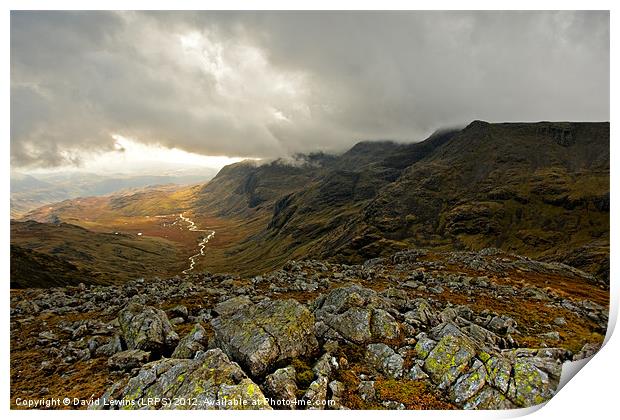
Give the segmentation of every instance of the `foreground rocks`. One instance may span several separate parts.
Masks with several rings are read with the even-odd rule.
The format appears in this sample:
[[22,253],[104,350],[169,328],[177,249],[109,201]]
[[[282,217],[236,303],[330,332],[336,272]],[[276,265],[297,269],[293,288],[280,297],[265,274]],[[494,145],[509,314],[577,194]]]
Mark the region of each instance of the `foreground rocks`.
[[173,350],[180,339],[174,330],[164,311],[149,306],[145,306],[137,303],[130,303],[126,308],[119,313],[118,319],[124,340],[128,349],[133,350],[142,350],[156,353],[157,354],[166,354]]
[[212,320],[211,324],[215,333],[215,345],[221,348],[234,359],[239,361],[253,376],[263,376],[271,366],[280,361],[301,356],[309,356],[318,349],[318,343],[314,334],[314,317],[308,309],[294,300],[283,300],[285,301],[263,302],[256,305],[250,305],[243,307],[234,314],[228,313]]
[[[100,398],[94,408],[275,409],[441,408],[488,409],[516,408],[540,404],[555,395],[563,362],[592,356],[598,348],[597,341],[587,341],[606,330],[607,310],[602,304],[582,298],[590,280],[581,280],[576,270],[487,251],[479,253],[452,253],[427,259],[422,251],[406,251],[385,259],[373,259],[358,267],[314,261],[288,263],[283,269],[250,279],[222,275],[145,282],[141,279],[113,290],[102,286],[54,289],[48,292],[28,291],[11,301],[11,351],[41,354],[31,362],[37,370],[29,380],[24,370],[12,370],[12,384],[47,379],[40,392],[53,397],[53,383],[73,380],[86,366],[93,366],[85,375],[98,387],[84,390],[86,399],[93,393]],[[576,297],[571,289],[558,289],[551,281],[562,274],[562,285],[575,282]],[[465,274],[446,269],[447,265],[462,267]],[[589,331],[583,339],[577,331]]]
[[[236,363],[230,361],[219,348],[199,353],[195,359],[165,359],[147,364],[123,387],[117,384],[99,399],[95,408],[127,409],[156,408],[177,409],[271,409],[257,384],[251,381]],[[125,401],[126,405],[112,405],[112,401]],[[156,397],[159,402],[153,402]]]

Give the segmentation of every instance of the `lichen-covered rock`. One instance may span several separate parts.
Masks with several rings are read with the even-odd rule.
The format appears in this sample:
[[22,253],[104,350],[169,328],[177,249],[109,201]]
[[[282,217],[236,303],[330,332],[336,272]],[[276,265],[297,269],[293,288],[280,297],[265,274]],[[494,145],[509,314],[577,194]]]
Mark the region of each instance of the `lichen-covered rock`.
[[252,305],[252,301],[246,296],[239,296],[227,300],[216,305],[213,310],[218,316],[234,314],[237,311],[246,307]]
[[318,343],[314,334],[314,327],[315,319],[311,312],[303,305],[292,299],[287,300],[267,301],[245,307],[232,314],[219,316],[210,321],[215,333],[215,343],[232,359],[236,361],[249,370],[252,375],[257,376],[263,375],[276,363],[283,360],[313,354],[318,348]]
[[341,409],[347,409],[343,404],[342,399],[346,389],[345,385],[342,382],[334,380],[327,385],[331,394],[331,401],[330,408],[338,410]]
[[110,357],[107,362],[108,366],[111,370],[122,370],[129,371],[142,365],[148,361],[150,357],[150,353],[140,350],[127,350],[115,354]]
[[409,379],[416,380],[421,380],[428,379],[429,377],[422,369],[420,365],[416,364],[414,364],[407,375],[408,380]]
[[401,328],[398,322],[386,311],[382,309],[375,309],[372,311],[371,326],[371,332],[373,339],[380,341],[387,340],[391,341],[394,340],[398,340],[401,336]]
[[295,404],[286,405],[286,403],[295,401],[298,389],[296,382],[296,370],[291,366],[279,369],[265,378],[264,386],[265,392],[267,395],[275,400],[281,401],[281,404],[274,405],[274,408],[286,408],[295,409]]
[[489,330],[476,324],[472,323],[465,329],[470,337],[482,343],[484,343],[490,346],[497,347],[501,341],[500,338],[496,334]]
[[380,296],[372,290],[356,284],[354,285],[333,289],[325,297],[322,302],[320,309],[326,312],[334,314],[340,314],[345,312],[349,309],[355,307],[370,307],[380,309],[387,309],[390,305],[386,299]]
[[204,328],[200,324],[196,324],[188,335],[181,339],[171,356],[172,358],[181,359],[186,358],[190,359],[194,357],[197,352],[205,350],[208,344],[208,337]]
[[419,298],[414,301],[413,304],[414,309],[406,313],[405,314],[405,321],[415,326],[423,326],[421,325],[432,326],[437,325],[438,321],[438,317],[436,313],[428,302],[427,300]]
[[365,358],[369,366],[383,373],[390,378],[402,378],[404,361],[402,357],[389,347],[382,343],[369,344],[366,349]]
[[518,405],[526,407],[540,404],[549,400],[555,393],[559,382],[561,371],[561,364],[552,361],[534,357],[523,357],[516,360],[513,367],[514,374],[508,390],[508,397]]
[[360,381],[357,390],[358,394],[363,401],[370,402],[376,400],[376,396],[375,381]]
[[305,393],[303,397],[306,403],[306,409],[311,410],[322,410],[326,408],[327,400],[327,392],[328,380],[325,376],[321,376],[314,380],[310,385]]
[[476,353],[475,348],[468,339],[451,335],[445,335],[431,351],[425,360],[424,365],[424,369],[435,383],[441,388],[445,388],[453,383],[460,375],[468,370],[469,363]]
[[506,393],[508,389],[512,367],[511,363],[505,358],[498,356],[492,356],[487,360],[485,364],[488,375],[488,382],[503,393]]
[[315,364],[312,369],[316,377],[323,376],[328,378],[333,376],[333,373],[339,369],[339,364],[335,357],[328,353],[324,353],[318,360]]
[[392,310],[390,300],[386,297],[378,294],[374,291],[357,285],[353,285],[345,287],[333,289],[330,293],[317,301],[317,307],[315,313],[316,318],[322,323],[320,329],[323,334],[324,338],[334,338],[348,341],[358,344],[365,344],[380,341],[391,341],[400,339],[402,335],[402,329],[400,325],[388,311]]
[[436,346],[437,342],[429,338],[422,332],[418,337],[418,339],[414,349],[418,358],[425,359],[433,348]]
[[489,386],[484,386],[480,392],[472,397],[463,407],[465,409],[492,409],[497,410],[518,408],[512,402],[507,399],[504,395],[494,388]]
[[169,354],[177,345],[179,338],[168,319],[164,311],[155,308],[135,303],[131,303],[119,313],[118,319],[124,340],[129,350],[137,349],[151,352],[156,355],[163,354]]
[[469,372],[459,377],[450,390],[450,398],[456,403],[463,403],[476,394],[485,384],[487,376],[487,373],[483,363],[477,360],[474,364]]
[[342,313],[333,318],[327,323],[344,338],[350,341],[360,344],[368,342],[372,339],[372,333],[370,328],[371,314],[370,310],[359,307],[349,308],[345,313]]
[[144,365],[138,374],[130,379],[124,387],[119,382],[111,387],[99,400],[98,408],[118,408],[109,406],[111,399],[129,401],[122,408],[131,409],[271,409],[259,386],[249,379],[237,363],[231,362],[220,349],[213,349],[199,354],[195,359],[164,359]]

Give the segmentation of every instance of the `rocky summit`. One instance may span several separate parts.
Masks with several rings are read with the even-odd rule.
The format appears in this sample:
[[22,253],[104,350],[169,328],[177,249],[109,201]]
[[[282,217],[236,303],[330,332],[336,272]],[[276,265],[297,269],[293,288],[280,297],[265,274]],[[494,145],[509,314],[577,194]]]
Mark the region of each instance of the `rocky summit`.
[[587,273],[560,263],[542,262],[489,248],[476,252],[451,252],[406,250],[354,266],[315,260],[289,261],[280,269],[255,277],[204,274],[146,281],[142,278],[119,286],[84,285],[42,289],[20,289],[11,291],[11,399],[70,397],[73,408],[119,409],[501,409],[533,406],[549,400],[558,388],[563,363],[591,356],[601,345],[607,326],[608,292]]

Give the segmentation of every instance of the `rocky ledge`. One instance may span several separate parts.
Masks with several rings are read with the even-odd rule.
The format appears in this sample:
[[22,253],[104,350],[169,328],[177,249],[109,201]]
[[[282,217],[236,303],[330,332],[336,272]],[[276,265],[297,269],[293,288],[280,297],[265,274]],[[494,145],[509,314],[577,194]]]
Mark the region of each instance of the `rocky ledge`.
[[[283,269],[249,279],[225,275],[205,275],[147,282],[141,279],[119,287],[85,286],[47,290],[33,289],[11,292],[12,399],[37,396],[63,397],[72,392],[90,401],[90,409],[359,409],[363,408],[418,409],[434,408],[497,409],[525,407],[544,403],[555,394],[564,362],[591,356],[597,350],[607,326],[606,290],[601,289],[588,275],[569,267],[486,250],[479,253],[432,254],[422,251],[403,251],[389,258],[372,260],[356,267],[313,261],[289,262]],[[31,390],[33,378],[48,378],[41,390]],[[37,366],[27,370],[26,362]]]

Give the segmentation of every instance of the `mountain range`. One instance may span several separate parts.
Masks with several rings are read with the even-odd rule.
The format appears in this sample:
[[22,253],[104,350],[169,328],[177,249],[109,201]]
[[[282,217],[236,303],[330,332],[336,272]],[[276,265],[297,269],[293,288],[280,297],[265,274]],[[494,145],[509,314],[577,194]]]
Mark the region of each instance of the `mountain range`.
[[[86,199],[68,200],[28,212],[20,219],[40,222],[38,229],[60,223],[70,223],[101,233],[117,231],[155,237],[170,241],[184,260],[195,250],[201,233],[184,230],[173,232],[174,218],[181,213],[191,216],[198,227],[215,230],[215,236],[208,244],[206,256],[197,262],[196,269],[249,275],[262,273],[281,266],[289,259],[315,258],[339,263],[356,264],[409,248],[476,251],[491,247],[545,261],[562,262],[589,272],[603,285],[609,282],[609,124],[565,122],[517,123],[491,123],[476,120],[463,129],[438,131],[422,142],[405,144],[388,141],[360,142],[341,155],[317,153],[266,162],[246,161],[226,166],[209,182],[189,187],[151,188]],[[11,242],[16,242],[21,234],[15,233]],[[170,217],[166,225],[161,216]]]

